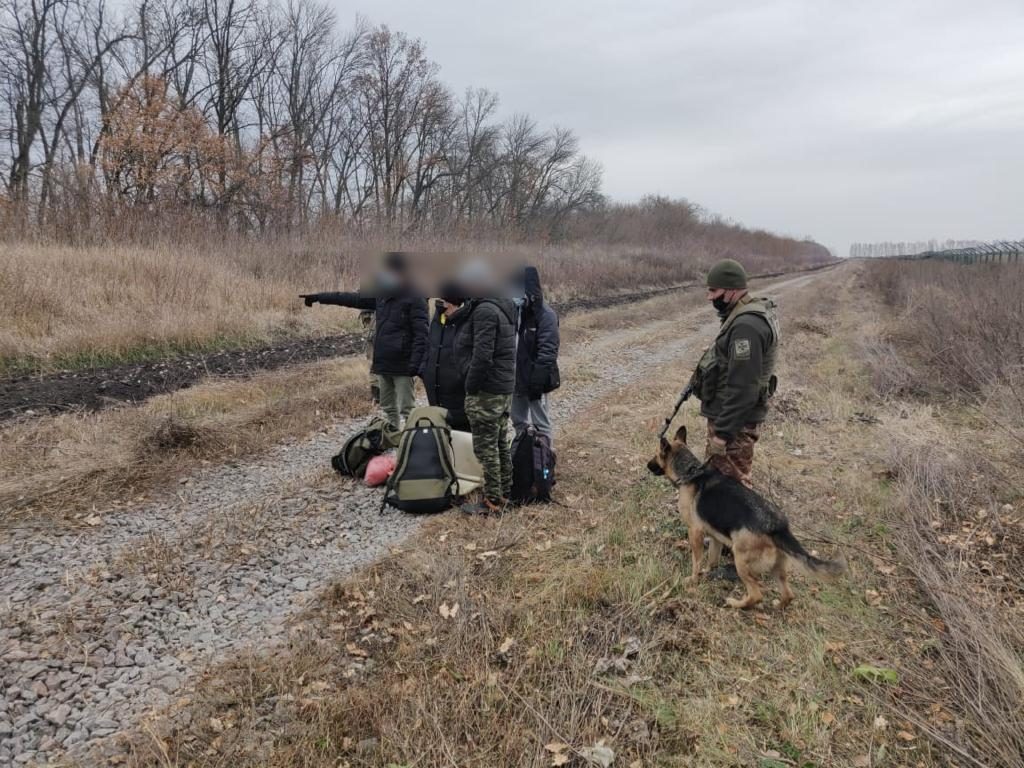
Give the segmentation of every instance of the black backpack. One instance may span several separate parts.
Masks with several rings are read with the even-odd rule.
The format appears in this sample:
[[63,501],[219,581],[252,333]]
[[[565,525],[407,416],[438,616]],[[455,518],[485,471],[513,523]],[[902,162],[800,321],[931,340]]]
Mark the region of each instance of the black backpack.
[[373,418],[366,426],[348,438],[339,453],[331,459],[332,467],[341,474],[362,478],[369,462],[374,456],[380,455],[395,446],[397,434],[386,419],[378,416]]
[[538,432],[533,425],[528,425],[523,432],[514,439],[512,446],[512,461],[513,479],[510,500],[518,504],[544,503],[552,501],[551,493],[555,480],[556,455],[552,448],[548,436]]
[[433,406],[421,406],[413,410],[407,418],[405,427],[400,434],[395,471],[388,478],[381,509],[388,505],[408,513],[431,513],[442,512],[452,507],[457,495],[459,482],[454,463],[454,455],[450,428],[447,423],[447,410]]

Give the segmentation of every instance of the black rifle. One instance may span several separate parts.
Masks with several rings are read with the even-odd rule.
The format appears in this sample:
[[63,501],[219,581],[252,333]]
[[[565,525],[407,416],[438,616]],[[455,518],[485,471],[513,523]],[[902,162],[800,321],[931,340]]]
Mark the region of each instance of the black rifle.
[[681,393],[670,416],[665,419],[664,425],[659,434],[659,440],[663,438],[667,432],[672,421],[675,417],[685,401],[690,397],[694,390],[695,382],[692,376],[690,381]]

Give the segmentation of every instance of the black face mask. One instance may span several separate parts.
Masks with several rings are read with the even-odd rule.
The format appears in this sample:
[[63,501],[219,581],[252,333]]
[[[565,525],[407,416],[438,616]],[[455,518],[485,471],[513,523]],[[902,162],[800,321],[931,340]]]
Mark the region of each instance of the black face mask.
[[722,295],[712,300],[713,306],[721,318],[725,318],[728,314],[732,305]]

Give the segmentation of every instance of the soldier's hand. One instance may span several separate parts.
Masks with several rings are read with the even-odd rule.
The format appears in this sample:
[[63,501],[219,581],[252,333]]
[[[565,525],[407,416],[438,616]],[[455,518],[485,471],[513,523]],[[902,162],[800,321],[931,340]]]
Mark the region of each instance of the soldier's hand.
[[306,307],[311,307],[315,303],[319,301],[318,294],[304,294],[300,296],[304,301]]

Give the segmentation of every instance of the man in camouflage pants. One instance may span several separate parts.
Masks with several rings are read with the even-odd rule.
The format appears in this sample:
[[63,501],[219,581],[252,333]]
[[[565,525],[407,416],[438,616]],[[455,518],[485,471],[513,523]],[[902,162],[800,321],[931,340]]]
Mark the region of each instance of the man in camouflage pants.
[[[728,259],[714,265],[707,275],[707,297],[721,317],[721,326],[715,340],[703,356],[694,374],[694,393],[701,401],[701,412],[708,420],[706,455],[710,466],[750,487],[754,450],[776,383],[774,368],[780,333],[774,302],[768,299],[751,297],[747,290],[747,274],[738,262]],[[709,578],[739,580],[734,564],[726,563],[711,571]]]
[[472,431],[474,452],[484,471],[484,494],[479,502],[462,506],[465,513],[486,515],[500,512],[506,504],[511,491],[512,475],[509,423],[511,399],[515,383],[516,339],[516,310],[511,298],[475,298],[467,301],[451,312],[450,321],[458,326],[454,349],[456,361],[465,377],[465,411]]
[[726,259],[714,265],[707,275],[708,299],[721,317],[721,326],[714,342],[704,354],[695,373],[695,394],[701,401],[701,411],[708,421],[706,456],[713,467],[750,487],[755,444],[759,437],[761,424],[766,417],[768,401],[775,389],[774,367],[779,336],[779,328],[774,301],[750,296],[747,289],[747,276],[742,266],[734,260]]

